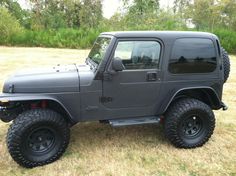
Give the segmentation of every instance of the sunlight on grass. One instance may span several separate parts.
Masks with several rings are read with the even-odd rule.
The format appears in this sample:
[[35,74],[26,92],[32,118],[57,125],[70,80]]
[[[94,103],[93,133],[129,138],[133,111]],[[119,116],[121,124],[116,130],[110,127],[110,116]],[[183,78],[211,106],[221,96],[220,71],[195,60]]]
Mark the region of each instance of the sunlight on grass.
[[[236,175],[236,108],[236,57],[231,55],[231,75],[224,87],[224,93],[223,100],[229,107],[229,111],[215,111],[217,122],[214,134],[207,144],[200,148],[189,150],[179,149],[175,148],[165,139],[161,125],[149,125],[113,128],[108,125],[100,124],[96,122],[79,124],[73,127],[71,133],[71,142],[66,152],[61,159],[49,165],[32,169],[25,169],[18,166],[9,155],[7,151],[5,140],[6,135],[9,124],[0,122],[0,175],[53,175],[57,176],[64,175],[102,175],[115,175],[119,176],[128,175],[132,176],[155,175],[171,175],[175,176],[190,175],[192,176],[197,175]],[[27,68],[46,66],[59,64],[78,63],[83,63],[89,50],[46,49],[40,48],[12,48],[0,47],[0,68],[1,72],[0,79],[0,85],[1,87],[5,78],[16,71]]]

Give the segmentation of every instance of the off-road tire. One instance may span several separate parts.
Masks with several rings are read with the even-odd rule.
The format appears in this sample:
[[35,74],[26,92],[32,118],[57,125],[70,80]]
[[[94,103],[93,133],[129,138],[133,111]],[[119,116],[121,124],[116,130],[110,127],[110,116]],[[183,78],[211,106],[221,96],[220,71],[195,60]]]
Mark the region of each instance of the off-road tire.
[[[173,145],[179,148],[194,148],[199,147],[206,143],[209,139],[213,133],[215,126],[215,119],[214,114],[211,109],[208,105],[198,100],[189,98],[184,98],[186,99],[181,99],[172,104],[165,115],[164,124],[164,131],[166,136]],[[196,133],[191,136],[189,132],[194,132],[194,124]],[[189,127],[189,123],[190,121],[193,125]]]
[[[13,122],[10,127],[8,131],[7,138],[7,146],[10,154],[15,161],[20,165],[27,168],[30,168],[47,164],[59,159],[64,152],[68,145],[70,138],[70,132],[69,125],[61,115],[51,110],[47,109],[35,109],[26,111],[19,115]],[[42,137],[40,137],[40,132],[42,132]],[[32,140],[37,141],[31,143]],[[48,149],[46,148],[48,144]]]
[[230,59],[228,55],[228,54],[224,48],[221,48],[222,54],[223,63],[224,71],[224,84],[226,82],[229,76],[230,72]]

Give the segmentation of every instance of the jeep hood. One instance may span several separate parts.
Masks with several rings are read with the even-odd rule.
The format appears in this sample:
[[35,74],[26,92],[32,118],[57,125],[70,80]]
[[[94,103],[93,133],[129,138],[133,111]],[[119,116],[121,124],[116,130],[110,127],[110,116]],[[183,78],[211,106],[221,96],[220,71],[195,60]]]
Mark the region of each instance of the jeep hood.
[[79,78],[78,69],[74,63],[73,65],[69,65],[63,66],[58,65],[54,67],[41,69],[27,70],[18,73],[12,76],[7,80],[6,80],[3,88],[3,92],[6,93],[48,93],[69,92],[78,92],[79,90]]

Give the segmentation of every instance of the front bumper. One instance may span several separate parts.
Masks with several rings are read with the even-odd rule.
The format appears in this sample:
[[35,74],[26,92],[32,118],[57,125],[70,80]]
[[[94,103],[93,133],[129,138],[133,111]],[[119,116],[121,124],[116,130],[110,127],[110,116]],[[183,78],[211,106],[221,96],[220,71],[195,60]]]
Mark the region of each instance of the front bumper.
[[[4,122],[9,122],[16,118],[19,113],[21,108],[17,103],[11,102],[8,98],[8,97],[3,96],[1,97],[0,98],[0,120],[2,120]],[[1,95],[3,95],[2,93]]]
[[2,120],[4,122],[9,122],[16,118],[22,111],[22,107],[18,105],[17,105],[13,104],[15,105],[4,106],[0,106],[0,120]]
[[4,122],[10,122],[12,119],[13,121],[13,119],[10,114],[10,113],[7,109],[7,107],[4,107],[0,106],[0,119]]

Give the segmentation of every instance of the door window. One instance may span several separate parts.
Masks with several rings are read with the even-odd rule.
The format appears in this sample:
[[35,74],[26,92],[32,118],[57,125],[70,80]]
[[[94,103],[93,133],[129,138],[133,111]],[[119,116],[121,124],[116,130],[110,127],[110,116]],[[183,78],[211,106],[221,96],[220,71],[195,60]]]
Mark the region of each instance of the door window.
[[117,57],[121,58],[126,70],[135,69],[156,69],[159,67],[160,53],[160,49],[161,47],[159,43],[155,41],[120,41],[117,46],[116,50],[115,51],[114,57]]

